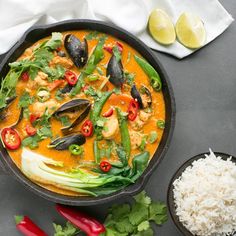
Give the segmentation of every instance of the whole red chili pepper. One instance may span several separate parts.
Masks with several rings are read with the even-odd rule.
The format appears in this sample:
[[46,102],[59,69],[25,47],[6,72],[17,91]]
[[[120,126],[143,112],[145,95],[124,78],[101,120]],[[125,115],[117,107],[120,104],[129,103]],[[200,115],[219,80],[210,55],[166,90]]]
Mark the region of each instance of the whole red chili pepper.
[[40,229],[29,217],[25,216],[15,216],[16,226],[16,227],[23,235],[28,236],[48,236],[45,232]]
[[93,218],[72,208],[67,207],[59,204],[57,204],[56,207],[57,211],[64,217],[74,225],[80,229],[84,232],[89,236],[98,236],[102,233],[105,232],[105,227],[99,222]]

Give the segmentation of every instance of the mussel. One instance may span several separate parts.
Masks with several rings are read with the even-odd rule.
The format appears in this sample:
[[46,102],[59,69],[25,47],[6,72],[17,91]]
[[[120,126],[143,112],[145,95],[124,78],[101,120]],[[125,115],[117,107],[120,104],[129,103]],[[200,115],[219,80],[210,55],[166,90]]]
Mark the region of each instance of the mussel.
[[83,121],[89,113],[91,106],[91,104],[89,100],[83,99],[74,99],[70,101],[65,103],[56,110],[53,114],[53,116],[58,117],[58,118],[62,116],[68,116],[68,117],[72,116],[73,121],[68,126],[64,127],[61,128],[62,132],[67,133],[71,131],[72,129]]
[[119,87],[123,84],[125,79],[124,80],[124,75],[123,66],[121,60],[118,61],[115,56],[116,55],[112,55],[111,59],[110,59],[107,67],[106,76],[109,77],[109,81],[114,85],[117,87]]
[[6,99],[6,107],[0,109],[0,120],[4,120],[6,117],[6,113],[7,115],[6,110],[16,98],[16,96],[11,96],[13,97],[10,97]]
[[67,34],[64,41],[64,45],[65,47],[67,52],[74,63],[77,67],[81,68],[87,63],[88,57],[88,46],[87,41],[84,37],[84,39],[82,43],[77,37],[72,34]]
[[82,145],[86,142],[86,138],[80,133],[76,133],[78,134],[73,134],[66,136],[58,138],[51,142],[48,146],[49,148],[53,148],[57,150],[65,150],[69,148],[69,146],[73,144]]
[[142,84],[138,91],[138,89],[137,89],[136,85],[133,85],[131,89],[131,96],[135,99],[136,99],[139,105],[140,109],[143,109],[151,106],[152,102],[152,98],[151,93],[147,87],[143,85]]

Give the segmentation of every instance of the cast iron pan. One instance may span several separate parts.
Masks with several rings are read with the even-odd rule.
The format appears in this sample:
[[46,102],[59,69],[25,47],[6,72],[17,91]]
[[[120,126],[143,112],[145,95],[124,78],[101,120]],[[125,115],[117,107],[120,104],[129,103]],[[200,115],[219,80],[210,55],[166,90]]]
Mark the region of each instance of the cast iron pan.
[[71,20],[45,26],[35,26],[29,29],[16,44],[16,45],[12,47],[5,57],[0,66],[0,78],[4,78],[9,69],[8,63],[15,61],[24,51],[27,48],[40,39],[50,35],[53,32],[60,32],[72,30],[94,30],[106,33],[114,36],[126,42],[138,51],[159,73],[161,77],[163,85],[163,91],[166,109],[166,127],[160,144],[148,166],[142,176],[133,184],[119,191],[112,194],[98,197],[74,197],[58,194],[45,189],[39,186],[26,178],[13,162],[6,151],[0,143],[1,164],[6,173],[14,177],[27,188],[37,194],[51,201],[64,204],[82,206],[99,204],[108,202],[108,201],[117,199],[127,195],[133,195],[141,191],[144,187],[151,174],[152,174],[164,156],[169,146],[173,132],[175,123],[175,104],[173,91],[167,75],[160,62],[148,47],[133,35],[126,31],[116,26],[102,22],[90,20]]

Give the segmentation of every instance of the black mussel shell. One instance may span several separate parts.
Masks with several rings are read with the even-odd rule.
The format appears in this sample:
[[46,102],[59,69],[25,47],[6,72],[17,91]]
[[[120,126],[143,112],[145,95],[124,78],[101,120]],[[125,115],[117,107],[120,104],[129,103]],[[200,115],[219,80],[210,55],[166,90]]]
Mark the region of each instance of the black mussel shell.
[[74,127],[80,124],[87,116],[88,115],[91,108],[91,104],[89,104],[81,114],[72,122],[69,126],[61,128],[61,129],[63,133],[67,133],[71,131]]
[[57,52],[57,55],[61,57],[66,57],[66,53],[63,51],[61,50]]
[[12,125],[11,124],[11,128],[13,128],[18,125],[23,118],[24,110],[25,109],[21,108],[19,116],[17,121]]
[[65,150],[69,148],[69,146],[73,144],[82,145],[86,142],[86,138],[80,133],[76,134],[73,134],[66,136],[58,138],[51,142],[48,146],[49,148],[53,148],[57,150]]
[[142,99],[138,90],[134,84],[131,89],[131,96],[135,99],[136,99],[139,105],[140,109],[143,109],[143,106]]
[[69,93],[72,89],[74,87],[68,84],[66,84],[61,90],[60,88],[60,92],[63,94]]
[[72,34],[67,34],[64,41],[64,45],[65,47],[67,52],[74,63],[77,67],[81,68],[87,63],[88,57],[88,46],[87,41],[85,38],[82,43],[77,37]]
[[16,98],[18,96],[13,96],[6,99],[6,107],[2,108],[0,110],[0,120],[4,120],[6,117],[6,108],[8,108],[11,104]]
[[63,114],[64,113],[72,112],[76,112],[82,109],[83,109],[89,105],[90,105],[90,101],[86,99],[72,99],[74,100],[70,100],[70,101],[63,104],[52,114],[55,116],[59,116]]
[[[139,90],[137,89],[136,85],[133,85],[131,89],[131,96],[135,99],[136,99],[139,105],[140,109],[143,109],[147,107],[148,106],[149,107],[151,106],[152,102],[152,98],[151,93],[147,87],[143,85],[141,86]],[[147,100],[148,99],[146,102],[147,104],[147,106],[145,106],[144,107],[144,103],[143,101],[145,95]]]
[[117,87],[119,87],[123,84],[125,80],[124,79],[124,75],[123,66],[121,60],[117,61],[116,57],[113,54],[111,58],[109,61],[107,68],[106,76],[108,77],[109,75],[109,81],[114,85]]

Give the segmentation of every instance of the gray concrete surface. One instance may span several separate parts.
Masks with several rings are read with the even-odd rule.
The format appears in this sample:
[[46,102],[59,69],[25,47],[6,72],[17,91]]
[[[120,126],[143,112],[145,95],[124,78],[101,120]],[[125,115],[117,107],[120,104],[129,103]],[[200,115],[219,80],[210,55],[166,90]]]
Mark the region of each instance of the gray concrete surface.
[[[210,146],[214,151],[225,152],[236,156],[236,145],[235,141],[236,129],[236,38],[236,23],[234,22],[226,32],[209,45],[185,59],[181,61],[160,53],[156,53],[160,59],[168,73],[172,83],[175,94],[177,107],[176,126],[170,149],[163,161],[152,176],[146,187],[146,191],[155,199],[166,200],[167,188],[172,175],[183,162],[196,154],[207,151]],[[28,191],[11,177],[7,176],[0,172],[0,236],[16,236],[20,235],[15,229],[14,220],[13,216],[17,214],[25,214],[30,216],[34,220],[51,235],[53,234],[52,222],[63,222],[62,218],[58,216],[54,209],[54,204],[43,199]],[[171,219],[162,227],[155,228],[155,235],[166,236],[176,236],[181,235],[176,228]],[[94,207],[87,207],[86,211],[98,216],[102,219],[105,215],[107,209],[112,203],[107,204]],[[221,0],[224,6],[236,19],[236,4],[235,0]],[[121,199],[120,202],[126,201],[128,199]]]

